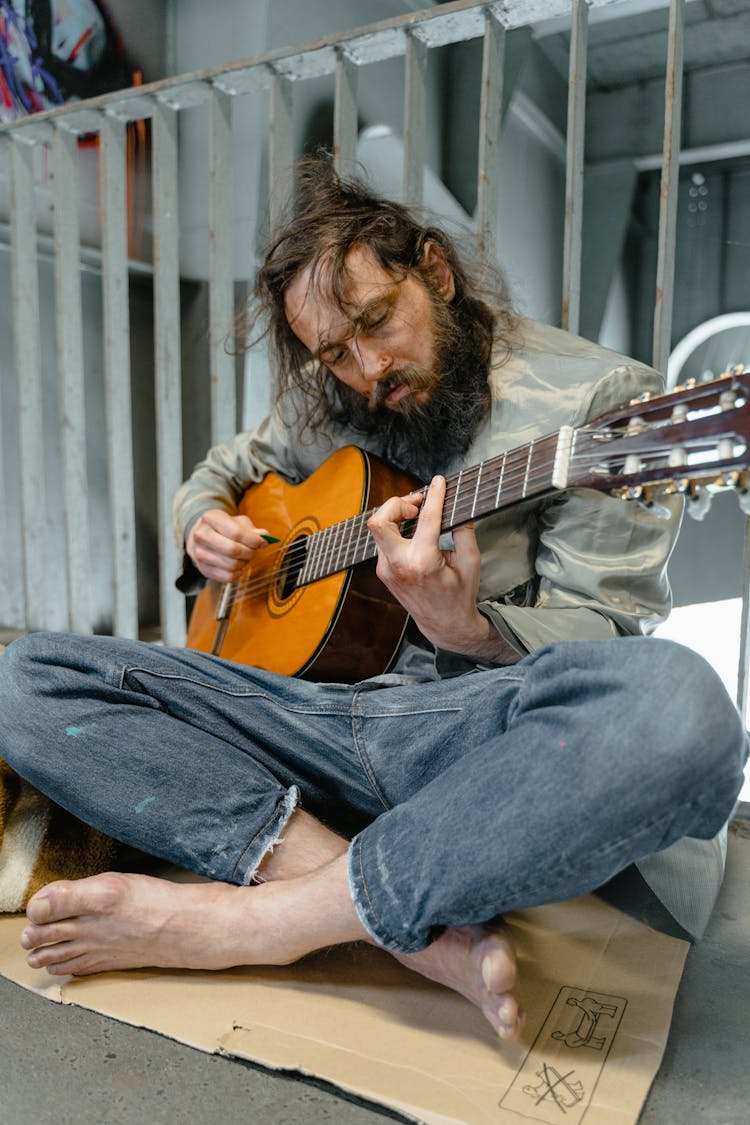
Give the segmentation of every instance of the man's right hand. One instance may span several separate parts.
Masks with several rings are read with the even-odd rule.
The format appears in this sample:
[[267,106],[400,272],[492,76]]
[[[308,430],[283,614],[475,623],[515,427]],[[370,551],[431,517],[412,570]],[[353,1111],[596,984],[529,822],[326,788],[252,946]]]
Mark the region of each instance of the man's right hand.
[[207,578],[225,583],[237,580],[251,561],[256,550],[267,545],[263,537],[264,529],[258,529],[247,516],[230,514],[222,509],[212,509],[203,513],[191,528],[186,543],[186,550],[198,570]]

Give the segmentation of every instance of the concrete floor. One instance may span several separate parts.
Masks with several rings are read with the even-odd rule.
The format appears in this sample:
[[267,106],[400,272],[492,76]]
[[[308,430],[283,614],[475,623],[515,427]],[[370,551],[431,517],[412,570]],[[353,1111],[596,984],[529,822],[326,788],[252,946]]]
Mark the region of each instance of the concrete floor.
[[[271,1073],[253,1065],[201,1053],[153,1033],[129,1027],[83,1009],[50,1003],[0,978],[0,1080],[2,1125],[160,1125],[262,1122],[266,1125],[333,1122],[351,1125],[404,1118],[343,1096],[324,1083]],[[641,1116],[641,1125],[744,1125],[750,1120],[750,1037],[747,1030],[750,994],[750,804],[740,805],[730,835],[727,876],[716,910],[703,941],[691,950],[678,997],[665,1058]],[[640,914],[646,919],[651,909],[645,902]]]

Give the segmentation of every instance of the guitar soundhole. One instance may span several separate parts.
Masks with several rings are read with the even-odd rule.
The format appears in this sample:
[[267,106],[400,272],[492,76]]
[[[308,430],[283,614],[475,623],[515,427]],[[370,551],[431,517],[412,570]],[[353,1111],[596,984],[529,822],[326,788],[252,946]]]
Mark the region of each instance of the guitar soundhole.
[[305,563],[307,551],[306,536],[301,536],[291,542],[285,554],[276,576],[276,595],[279,601],[283,601],[289,598],[297,588],[298,580]]

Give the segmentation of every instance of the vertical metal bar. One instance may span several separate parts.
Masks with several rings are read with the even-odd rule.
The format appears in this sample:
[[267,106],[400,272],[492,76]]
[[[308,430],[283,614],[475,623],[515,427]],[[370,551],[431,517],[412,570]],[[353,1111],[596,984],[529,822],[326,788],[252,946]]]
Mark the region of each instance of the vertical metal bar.
[[22,552],[24,579],[24,610],[25,628],[33,630],[47,628],[48,592],[46,577],[46,521],[44,475],[44,444],[42,406],[42,382],[35,202],[33,167],[34,146],[14,137],[11,146],[10,192],[11,200],[12,286],[15,364],[17,373],[19,437],[19,494],[22,534]]
[[423,197],[424,168],[426,149],[426,82],[427,46],[414,32],[408,31],[406,37],[405,70],[404,143],[403,192],[404,202],[411,205],[421,205]]
[[89,533],[84,372],[77,177],[78,137],[60,125],[56,128],[53,143],[56,319],[58,366],[65,552],[69,626],[74,632],[89,633],[93,631],[90,603],[91,579]]
[[156,99],[152,123],[153,157],[155,359],[156,438],[157,442],[157,514],[158,522],[161,635],[165,644],[182,645],[185,638],[184,600],[173,584],[181,561],[171,531],[171,506],[174,495],[182,480],[181,378],[178,191],[177,112]]
[[[5,440],[0,440],[0,535],[3,548],[0,558],[0,628],[12,628],[20,626],[22,620],[19,614],[19,606],[22,600],[20,581],[21,576],[8,549],[9,545],[18,541],[17,529],[12,526],[10,508],[10,491],[6,484],[4,450]],[[5,411],[2,400],[2,386],[0,386],[0,439],[5,439],[1,428],[3,415]]]
[[231,328],[233,309],[233,285],[234,269],[232,244],[233,198],[233,180],[231,96],[213,87],[211,92],[210,111],[209,228],[209,291],[211,426],[212,444],[216,445],[232,437],[237,430],[237,408],[234,358],[226,348],[226,337]]
[[[11,562],[7,547],[15,538],[11,529],[9,502],[9,492],[6,487],[5,464],[4,450],[7,438],[4,429],[4,419],[7,415],[7,409],[3,401],[3,387],[0,381],[0,541],[3,545],[0,555],[0,627],[10,627],[15,614],[12,613],[11,606],[13,600],[11,588]],[[7,153],[7,144],[4,138],[0,143],[0,160],[4,160]]]
[[132,445],[130,338],[126,215],[126,131],[124,123],[103,114],[100,130],[100,160],[102,223],[102,272],[104,369],[109,490],[113,560],[113,631],[116,636],[135,638],[138,634],[137,579],[133,458]]
[[356,65],[342,49],[337,49],[335,78],[334,125],[334,168],[341,175],[352,169],[356,159],[358,124],[357,101],[357,85],[358,73]]
[[274,71],[272,75],[270,95],[269,158],[269,207],[271,231],[277,230],[280,223],[284,200],[283,186],[285,173],[291,168],[294,158],[293,127],[293,107],[292,84],[290,79]]
[[[12,419],[10,395],[15,388],[0,384],[0,533],[2,546],[0,550],[0,625],[15,629],[23,628],[25,610],[20,520],[17,516],[18,487],[15,483],[16,476],[5,472],[6,465],[18,465],[18,459],[15,455],[15,441],[10,429],[15,425],[17,412],[14,404]],[[9,168],[12,160],[10,138],[3,136],[0,140],[0,167]],[[11,515],[11,496],[13,500],[13,519]],[[14,483],[11,490],[11,478]]]
[[750,516],[745,521],[744,552],[742,586],[742,609],[741,618],[737,692],[736,701],[743,721],[747,726],[747,713],[750,700]]
[[503,72],[505,43],[505,29],[494,10],[488,9],[485,13],[485,27],[483,45],[481,98],[480,103],[477,208],[478,253],[483,261],[488,262],[494,258],[498,199],[500,142],[501,137],[502,113]]
[[580,307],[585,126],[587,64],[588,8],[586,0],[573,0],[572,9],[567,117],[565,215],[563,259],[562,309],[561,322],[564,329],[578,334],[580,322]]
[[665,86],[665,117],[659,224],[657,269],[653,340],[653,366],[666,373],[671,341],[679,170],[683,73],[684,0],[670,0],[667,67]]

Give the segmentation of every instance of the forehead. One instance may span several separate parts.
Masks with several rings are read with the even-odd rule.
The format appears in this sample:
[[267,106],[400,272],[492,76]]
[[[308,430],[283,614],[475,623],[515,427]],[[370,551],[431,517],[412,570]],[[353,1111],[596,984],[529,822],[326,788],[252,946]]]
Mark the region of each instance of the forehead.
[[291,329],[311,351],[316,351],[322,341],[333,340],[350,330],[351,322],[366,307],[385,297],[393,288],[399,279],[379,263],[369,248],[356,246],[347,253],[343,278],[343,300],[340,304],[332,291],[331,264],[324,259],[305,268],[295,277],[287,288],[284,297],[285,312]]

